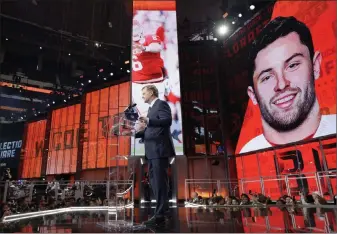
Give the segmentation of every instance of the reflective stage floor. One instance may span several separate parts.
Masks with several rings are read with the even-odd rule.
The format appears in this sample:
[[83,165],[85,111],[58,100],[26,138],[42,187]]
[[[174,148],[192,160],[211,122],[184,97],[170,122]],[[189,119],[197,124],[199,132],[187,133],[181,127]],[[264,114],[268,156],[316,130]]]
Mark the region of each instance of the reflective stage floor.
[[[147,227],[139,225],[150,217],[155,209],[148,207],[142,208],[127,209],[123,214],[118,217],[119,220],[124,219],[125,223],[119,221],[119,227],[107,228],[111,227],[111,223],[116,224],[113,217],[105,211],[76,212],[56,214],[46,216],[24,219],[3,223],[0,224],[0,232],[7,233],[20,232],[33,233],[93,233],[116,232],[155,233],[153,232],[170,233],[184,232],[187,233],[202,233],[207,232],[224,233],[261,233],[265,232],[280,233],[289,232],[336,233],[337,229],[336,227],[337,209],[325,208],[281,208],[277,207],[261,208],[223,208],[219,209],[189,208],[182,207],[170,209],[172,217],[166,220],[164,224],[154,227]],[[133,227],[124,224],[133,221]]]

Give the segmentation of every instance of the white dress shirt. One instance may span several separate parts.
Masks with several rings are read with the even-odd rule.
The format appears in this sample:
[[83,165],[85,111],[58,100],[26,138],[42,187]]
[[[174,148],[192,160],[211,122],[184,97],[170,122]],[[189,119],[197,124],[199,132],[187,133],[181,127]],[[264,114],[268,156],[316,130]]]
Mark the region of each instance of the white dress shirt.
[[154,104],[158,99],[159,98],[154,98],[156,99],[152,100],[151,104],[150,102],[150,107],[152,108]]

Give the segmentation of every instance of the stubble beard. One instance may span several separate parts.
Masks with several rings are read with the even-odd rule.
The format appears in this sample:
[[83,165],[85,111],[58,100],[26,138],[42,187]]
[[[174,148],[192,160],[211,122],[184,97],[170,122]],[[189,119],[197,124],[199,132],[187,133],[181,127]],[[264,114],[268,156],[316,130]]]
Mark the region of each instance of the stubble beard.
[[[301,125],[308,117],[314,105],[316,98],[314,82],[314,78],[312,78],[309,85],[305,88],[303,96],[299,96],[300,99],[296,105],[293,110],[288,113],[281,113],[284,111],[272,111],[267,107],[273,105],[270,101],[267,106],[263,100],[262,102],[258,94],[256,98],[259,105],[262,117],[268,124],[271,127],[279,132],[287,132],[295,129]],[[297,95],[301,95],[303,91],[299,89]]]

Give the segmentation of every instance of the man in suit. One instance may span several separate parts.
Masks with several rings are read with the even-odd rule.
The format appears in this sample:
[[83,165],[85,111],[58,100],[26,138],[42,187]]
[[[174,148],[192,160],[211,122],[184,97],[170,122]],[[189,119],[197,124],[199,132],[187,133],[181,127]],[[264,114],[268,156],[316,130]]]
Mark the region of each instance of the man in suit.
[[142,97],[145,103],[150,105],[147,116],[141,116],[139,119],[138,129],[136,129],[136,138],[142,138],[145,145],[145,155],[148,160],[149,177],[151,186],[157,202],[154,216],[149,220],[144,223],[148,225],[155,224],[164,220],[168,210],[168,191],[169,187],[168,182],[168,177],[169,157],[175,156],[175,152],[173,142],[170,131],[170,127],[172,123],[172,119],[171,110],[168,104],[164,101],[158,99],[158,89],[153,85],[148,85],[143,87],[142,92]]

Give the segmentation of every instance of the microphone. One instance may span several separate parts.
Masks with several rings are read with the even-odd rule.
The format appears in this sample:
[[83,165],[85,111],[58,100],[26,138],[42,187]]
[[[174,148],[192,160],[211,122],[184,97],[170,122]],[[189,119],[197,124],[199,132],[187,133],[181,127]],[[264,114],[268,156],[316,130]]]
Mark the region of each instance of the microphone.
[[135,103],[130,104],[125,110],[124,113],[127,120],[133,121],[137,120],[139,116],[137,112],[134,108],[134,106],[135,108],[137,104]]
[[131,109],[137,105],[136,103],[131,103],[127,108],[127,109]]
[[124,112],[128,111],[129,112],[133,110],[133,108],[138,104],[134,103],[131,103],[124,111]]

